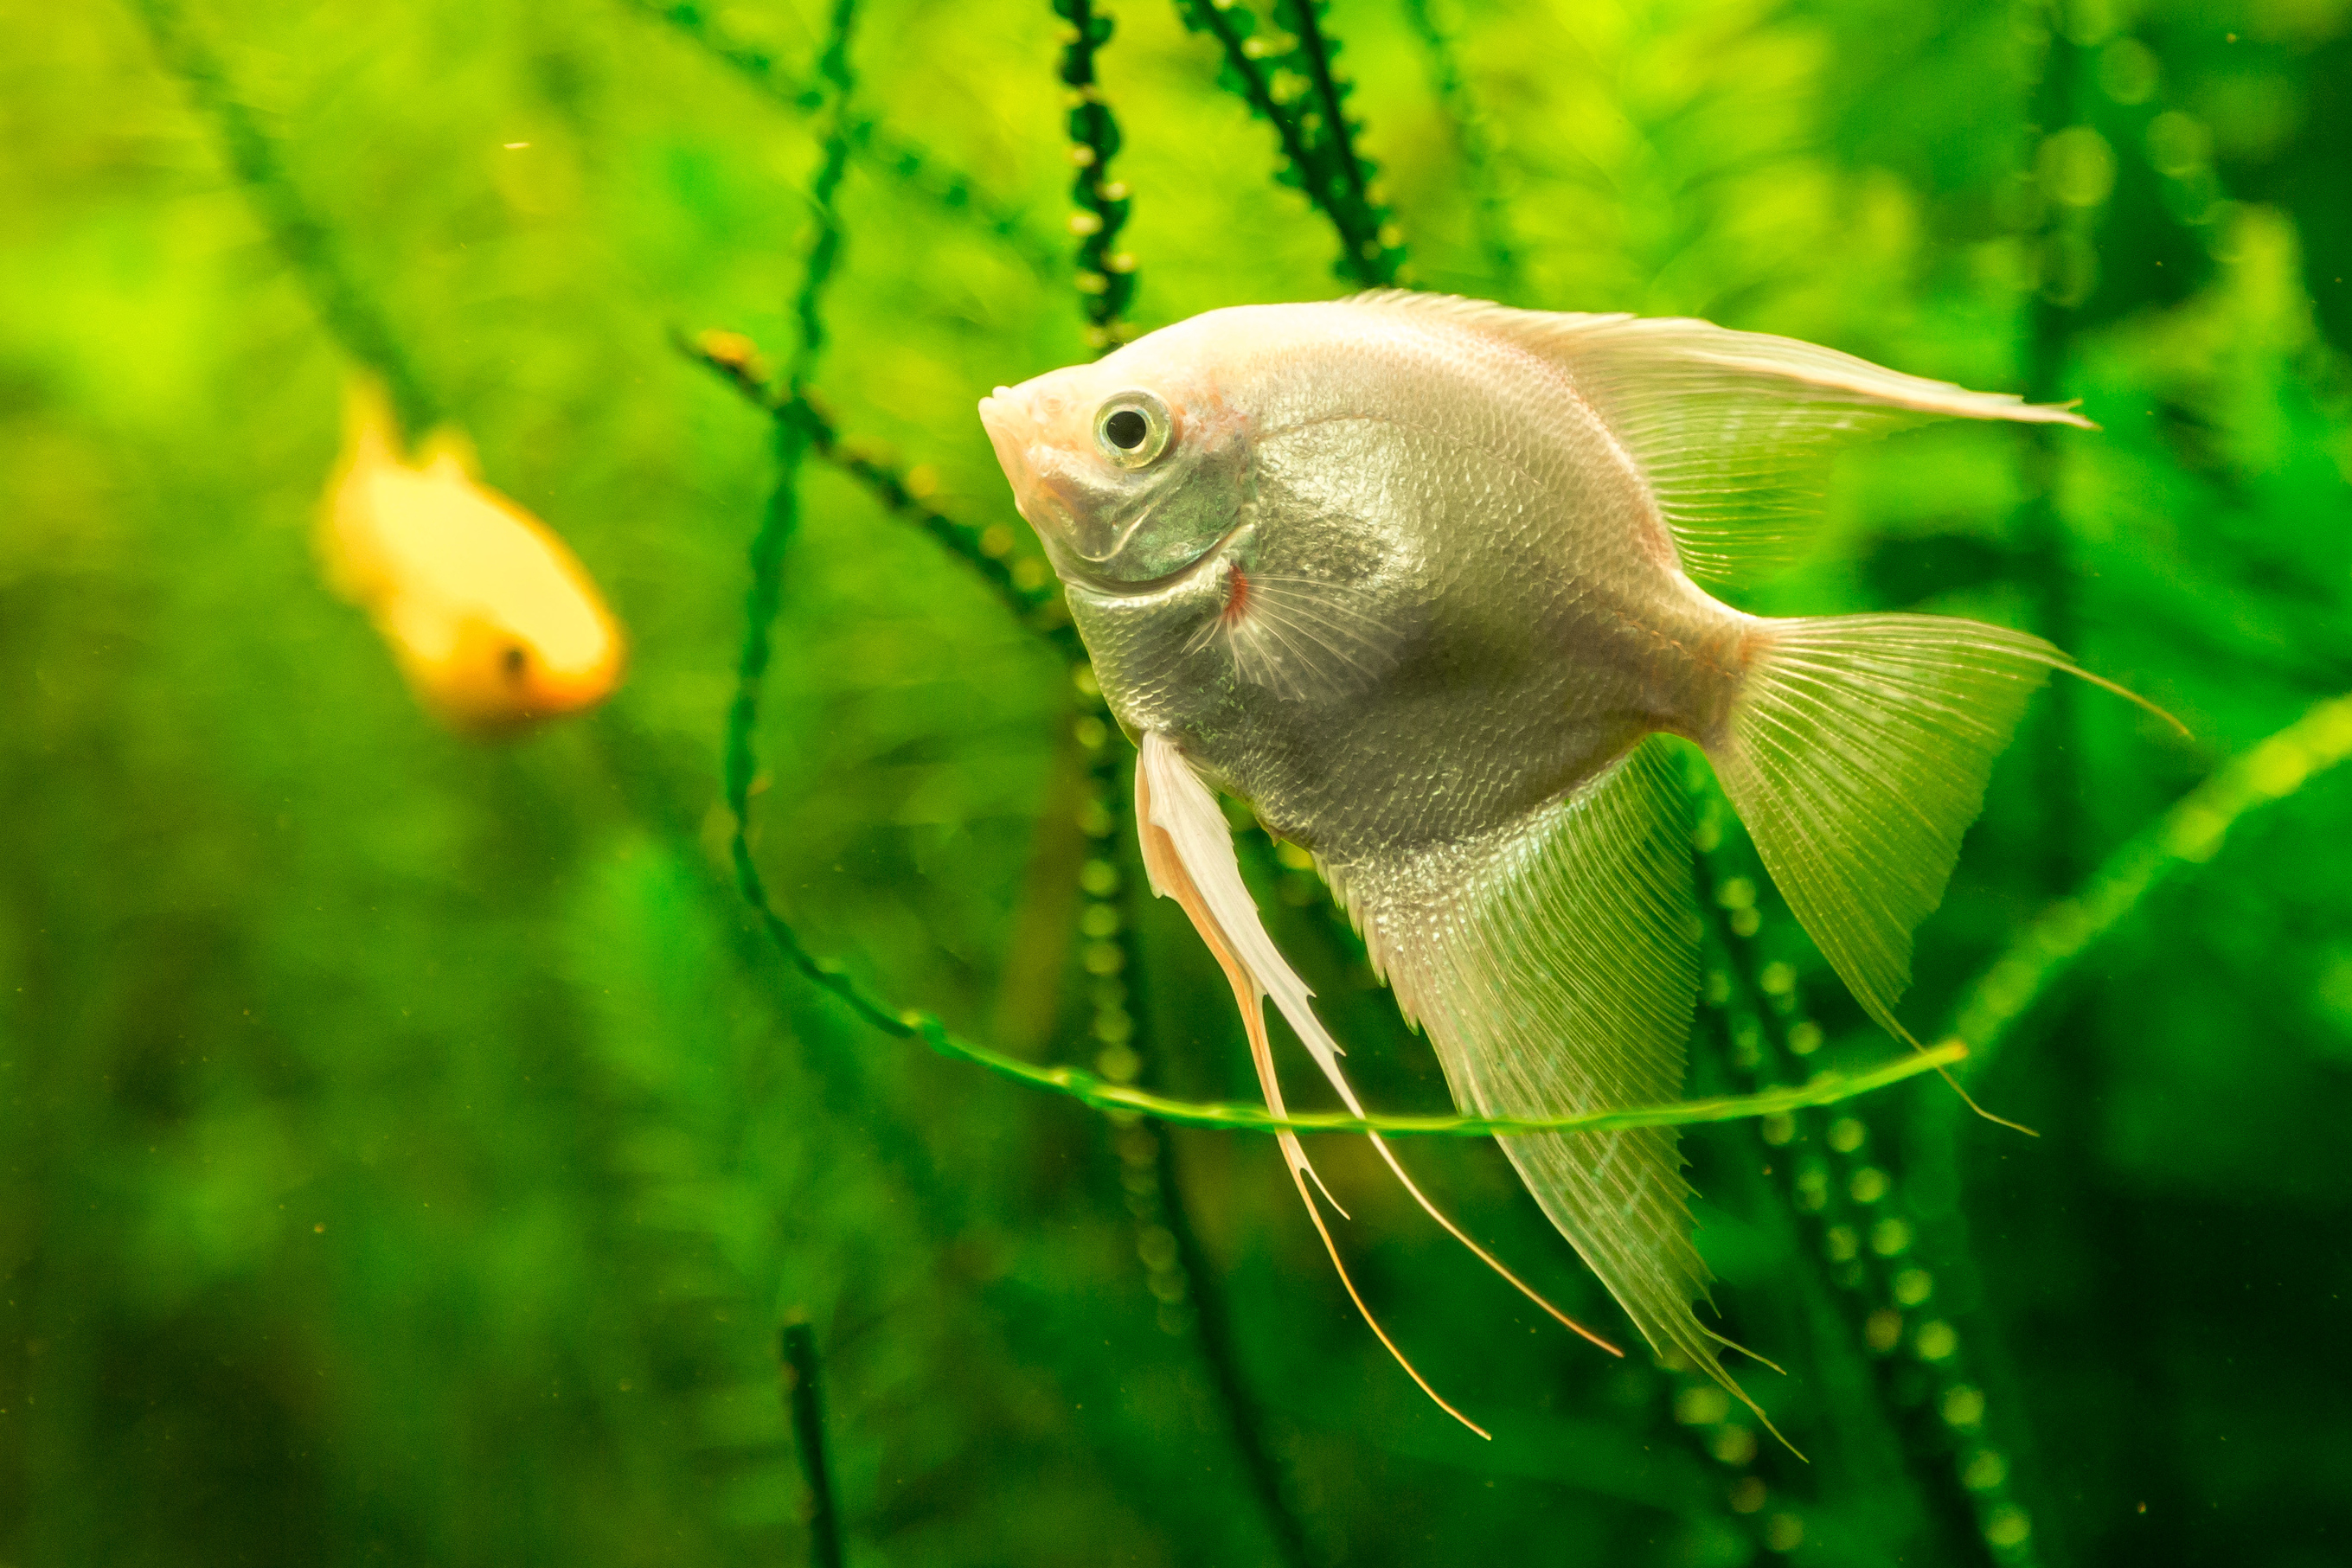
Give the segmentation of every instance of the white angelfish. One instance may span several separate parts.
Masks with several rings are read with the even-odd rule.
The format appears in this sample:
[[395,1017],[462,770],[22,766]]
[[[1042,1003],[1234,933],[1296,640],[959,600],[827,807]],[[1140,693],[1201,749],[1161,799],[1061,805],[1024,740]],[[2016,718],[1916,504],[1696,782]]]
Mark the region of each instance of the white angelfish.
[[[1051,557],[1113,713],[1140,745],[1137,814],[1154,891],[1178,898],[1233,981],[1269,1106],[1283,1108],[1262,1017],[1269,995],[1351,1110],[1339,1052],[1251,904],[1211,784],[1248,801],[1269,830],[1307,849],[1363,935],[1375,966],[1434,1045],[1457,1104],[1481,1116],[1548,1117],[1676,1099],[1696,999],[1699,938],[1685,801],[1657,737],[1678,735],[1704,749],[1789,904],[1870,1015],[1896,1035],[1915,926],[1938,904],[1996,756],[2049,671],[2081,672],[2039,638],[1960,619],[1897,614],[1768,620],[1734,611],[1700,588],[1793,542],[1809,484],[1832,442],[1924,415],[2086,424],[2075,413],[1904,375],[1827,349],[1690,320],[1529,312],[1460,299],[1390,291],[1333,303],[1221,308],[983,400],[979,410],[1020,507]],[[1675,1131],[1654,1128],[1500,1138],[1532,1194],[1660,1354],[1680,1354],[1746,1402],[1693,1310],[1711,1277],[1694,1248]],[[1286,1134],[1281,1145],[1319,1231],[1304,1151]]]

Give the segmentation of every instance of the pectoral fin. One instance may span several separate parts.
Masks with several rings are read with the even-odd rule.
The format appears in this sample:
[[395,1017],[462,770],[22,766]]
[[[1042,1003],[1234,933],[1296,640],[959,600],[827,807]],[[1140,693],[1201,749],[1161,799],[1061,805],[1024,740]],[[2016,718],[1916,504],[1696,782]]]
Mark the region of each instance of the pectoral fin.
[[1228,570],[1224,610],[1193,638],[1194,648],[1217,640],[1225,645],[1243,681],[1289,699],[1329,701],[1367,687],[1396,663],[1396,631],[1381,621],[1375,597],[1350,584],[1292,574],[1274,574],[1232,565]]

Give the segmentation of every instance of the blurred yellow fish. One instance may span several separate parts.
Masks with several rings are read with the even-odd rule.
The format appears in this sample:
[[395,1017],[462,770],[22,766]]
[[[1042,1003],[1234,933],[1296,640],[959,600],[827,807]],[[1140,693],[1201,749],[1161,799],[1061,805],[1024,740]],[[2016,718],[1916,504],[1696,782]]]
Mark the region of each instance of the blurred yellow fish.
[[418,700],[446,727],[474,735],[499,735],[593,706],[616,687],[625,658],[623,634],[580,562],[545,524],[480,482],[470,444],[447,428],[427,438],[417,464],[408,462],[383,390],[369,379],[354,376],[347,392],[344,449],[324,500],[319,539],[331,582],[340,594],[362,607],[386,639]]

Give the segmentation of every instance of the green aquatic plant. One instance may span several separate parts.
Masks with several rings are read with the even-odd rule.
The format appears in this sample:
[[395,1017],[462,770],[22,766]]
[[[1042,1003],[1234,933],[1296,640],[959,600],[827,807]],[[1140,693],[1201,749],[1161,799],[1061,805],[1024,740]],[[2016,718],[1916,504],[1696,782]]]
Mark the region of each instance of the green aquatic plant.
[[1373,287],[1402,281],[1406,261],[1402,235],[1391,219],[1375,165],[1356,144],[1363,127],[1345,107],[1353,87],[1337,63],[1339,44],[1328,32],[1328,0],[1275,0],[1270,25],[1262,24],[1252,6],[1231,0],[1178,0],[1184,25],[1214,39],[1223,54],[1219,79],[1275,131],[1280,157],[1276,180],[1303,193],[1328,219],[1341,246],[1335,269],[1342,277]]
[[[838,140],[846,155],[860,157],[950,210],[968,212],[991,231],[1044,267],[1054,265],[1059,256],[1025,211],[994,197],[977,179],[944,162],[938,154],[868,114],[841,110],[827,140]],[[691,0],[626,0],[634,8],[669,25],[756,86],[766,96],[804,116],[814,115],[835,99],[824,62],[817,64],[822,82],[803,81],[787,74],[774,56],[757,47],[729,41],[720,22]]]
[[1502,303],[1517,303],[1521,282],[1517,240],[1499,178],[1490,120],[1460,63],[1455,26],[1442,0],[1403,0],[1404,12],[1425,54],[1432,91],[1444,112],[1458,151],[1462,181],[1475,204],[1477,243],[1486,279],[1485,291]]

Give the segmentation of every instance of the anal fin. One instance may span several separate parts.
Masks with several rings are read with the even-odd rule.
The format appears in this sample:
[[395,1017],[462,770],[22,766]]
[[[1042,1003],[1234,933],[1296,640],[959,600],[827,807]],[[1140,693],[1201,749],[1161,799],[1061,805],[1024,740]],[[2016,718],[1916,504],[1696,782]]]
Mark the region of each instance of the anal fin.
[[[1223,968],[1242,1014],[1261,1087],[1275,1115],[1286,1113],[1264,1020],[1264,1003],[1270,995],[1351,1113],[1361,1117],[1365,1109],[1338,1064],[1340,1050],[1311,1009],[1311,992],[1276,949],[1240,875],[1229,830],[1213,797],[1166,736],[1146,733],[1136,774],[1138,827],[1146,870],[1155,894],[1176,898]],[[1296,1134],[1286,1131],[1276,1136],[1303,1200],[1352,1300],[1381,1342],[1430,1397],[1474,1431],[1488,1435],[1436,1393],[1381,1326],[1357,1291],[1306,1184],[1308,1176],[1330,1197]],[[1562,1324],[1615,1355],[1622,1353],[1552,1304],[1456,1226],[1413,1182],[1386,1141],[1374,1133],[1370,1142],[1412,1197],[1451,1235]]]
[[[1402,863],[1334,868],[1376,964],[1433,1041],[1457,1102],[1469,1113],[1501,1117],[1540,1117],[1673,1100],[1679,1092],[1697,981],[1697,926],[1685,799],[1654,736],[1591,783],[1527,821],[1475,842],[1444,846]],[[1700,1324],[1692,1310],[1711,1277],[1690,1240],[1691,1223],[1674,1128],[1659,1127],[1598,1133],[1508,1134],[1498,1139],[1534,1196],[1660,1355],[1679,1355],[1763,1416],[1717,1357],[1727,1340]]]

